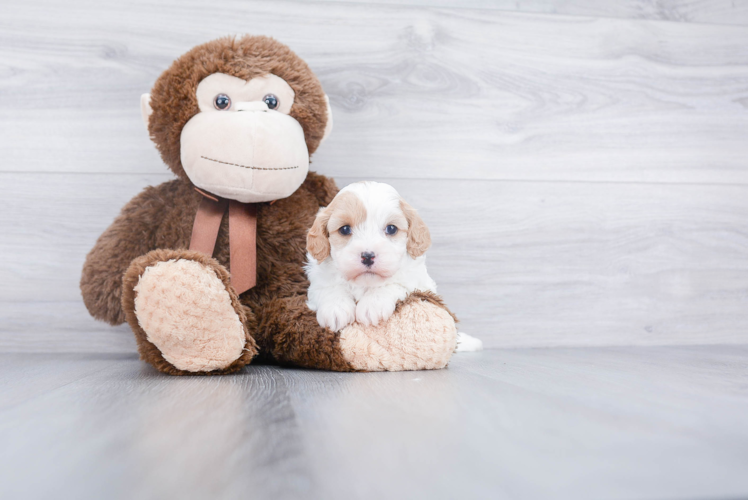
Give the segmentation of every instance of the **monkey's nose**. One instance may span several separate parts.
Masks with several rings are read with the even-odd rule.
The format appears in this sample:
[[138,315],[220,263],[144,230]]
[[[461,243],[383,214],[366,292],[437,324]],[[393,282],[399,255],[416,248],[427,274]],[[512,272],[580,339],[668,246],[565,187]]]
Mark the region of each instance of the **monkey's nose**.
[[268,105],[263,101],[240,101],[235,104],[236,111],[268,111]]
[[361,261],[366,267],[370,267],[374,264],[375,254],[376,253],[370,252],[363,252],[361,255]]

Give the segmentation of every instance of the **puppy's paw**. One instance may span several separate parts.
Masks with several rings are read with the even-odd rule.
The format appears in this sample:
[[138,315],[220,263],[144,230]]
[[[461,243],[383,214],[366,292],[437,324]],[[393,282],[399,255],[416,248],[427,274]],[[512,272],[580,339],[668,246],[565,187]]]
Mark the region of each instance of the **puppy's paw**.
[[357,303],[355,313],[356,321],[363,325],[377,325],[381,322],[388,320],[394,312],[397,301],[391,297],[382,295],[365,296]]
[[339,331],[354,321],[356,317],[356,304],[352,299],[335,301],[318,307],[316,316],[319,324],[323,327],[327,327],[334,331]]

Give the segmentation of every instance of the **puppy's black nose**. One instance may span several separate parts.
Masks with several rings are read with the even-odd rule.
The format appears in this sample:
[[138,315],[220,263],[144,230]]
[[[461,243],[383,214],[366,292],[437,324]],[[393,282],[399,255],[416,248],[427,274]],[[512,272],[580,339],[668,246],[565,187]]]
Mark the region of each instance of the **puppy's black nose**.
[[371,252],[363,252],[361,255],[361,261],[365,266],[370,267],[374,264],[375,253]]

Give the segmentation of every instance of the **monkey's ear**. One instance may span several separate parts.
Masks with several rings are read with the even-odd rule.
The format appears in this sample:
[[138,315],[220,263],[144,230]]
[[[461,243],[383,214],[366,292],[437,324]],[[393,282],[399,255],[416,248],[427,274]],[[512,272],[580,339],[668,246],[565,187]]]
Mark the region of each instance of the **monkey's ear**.
[[333,121],[332,112],[329,99],[325,93],[325,99],[327,110],[327,120],[324,131],[323,137],[320,142],[320,144],[327,138],[332,130],[333,125]]
[[145,125],[148,129],[149,116],[154,112],[150,104],[150,93],[145,93],[147,94],[142,94],[141,99],[141,115]]

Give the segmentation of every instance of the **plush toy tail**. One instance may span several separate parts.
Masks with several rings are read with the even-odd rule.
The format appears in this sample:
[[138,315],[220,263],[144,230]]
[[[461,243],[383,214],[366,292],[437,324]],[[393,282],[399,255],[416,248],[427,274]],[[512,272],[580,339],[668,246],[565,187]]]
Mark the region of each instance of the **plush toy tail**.
[[471,336],[462,332],[457,332],[455,352],[470,352],[479,351],[483,350],[483,344],[481,340]]

